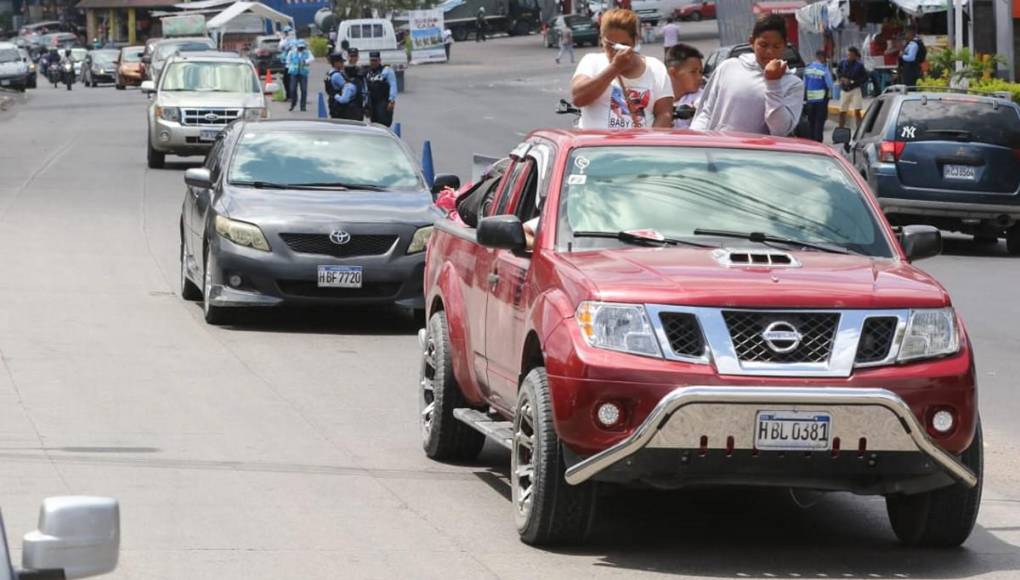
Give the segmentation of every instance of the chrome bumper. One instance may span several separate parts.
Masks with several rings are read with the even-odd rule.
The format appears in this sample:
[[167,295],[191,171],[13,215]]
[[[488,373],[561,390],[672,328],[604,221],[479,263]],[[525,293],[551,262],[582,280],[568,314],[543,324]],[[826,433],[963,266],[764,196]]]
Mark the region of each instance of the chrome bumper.
[[757,411],[764,407],[795,411],[821,410],[832,414],[833,437],[856,443],[860,437],[866,437],[868,451],[919,452],[930,458],[953,478],[972,488],[977,484],[977,476],[955,457],[935,444],[905,402],[893,392],[883,389],[741,387],[715,387],[693,386],[677,388],[664,397],[643,423],[625,440],[568,468],[565,474],[566,481],[573,485],[580,484],[645,448],[697,449],[703,436],[707,437],[709,448],[722,449],[728,437],[734,437],[734,449],[749,450],[753,448],[753,427],[735,428],[735,425],[752,426]]

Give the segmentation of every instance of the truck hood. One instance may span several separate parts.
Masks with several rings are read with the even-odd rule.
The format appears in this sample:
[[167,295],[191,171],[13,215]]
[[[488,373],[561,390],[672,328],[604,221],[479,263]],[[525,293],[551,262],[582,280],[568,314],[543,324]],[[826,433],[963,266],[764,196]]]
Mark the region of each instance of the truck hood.
[[219,207],[228,217],[269,227],[299,222],[306,225],[324,224],[332,226],[338,223],[375,223],[406,224],[419,226],[433,223],[442,213],[435,206],[428,192],[305,191],[301,190],[259,190],[234,187],[230,194],[220,198]]
[[0,76],[11,76],[27,74],[29,71],[28,65],[21,61],[8,62],[0,63]]
[[264,96],[258,93],[222,93],[185,91],[179,92],[164,92],[160,91],[158,101],[159,105],[165,107],[212,108],[260,108],[265,106]]
[[565,253],[559,255],[590,281],[599,300],[716,307],[797,308],[860,308],[865,309],[943,307],[949,304],[948,293],[928,274],[900,260],[818,252],[789,252],[801,263],[801,267],[726,267],[715,260],[711,250],[695,248],[628,248]]

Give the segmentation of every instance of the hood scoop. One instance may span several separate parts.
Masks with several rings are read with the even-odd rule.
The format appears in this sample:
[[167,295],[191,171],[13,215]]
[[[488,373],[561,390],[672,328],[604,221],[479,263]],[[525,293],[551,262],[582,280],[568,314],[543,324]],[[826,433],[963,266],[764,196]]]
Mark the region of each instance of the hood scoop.
[[740,249],[723,248],[712,251],[713,258],[720,264],[726,267],[790,268],[794,268],[802,266],[791,254],[782,251],[756,248],[750,249]]

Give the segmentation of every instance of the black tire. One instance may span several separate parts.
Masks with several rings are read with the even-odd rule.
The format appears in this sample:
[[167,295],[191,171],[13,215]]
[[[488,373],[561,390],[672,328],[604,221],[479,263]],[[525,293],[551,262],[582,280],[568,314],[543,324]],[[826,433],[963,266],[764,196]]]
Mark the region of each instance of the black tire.
[[1006,240],[1007,251],[1011,255],[1020,255],[1020,224],[1018,224],[1013,226],[1007,231]]
[[[526,376],[520,387],[513,425],[514,435],[511,454],[511,483],[514,517],[521,540],[525,543],[538,546],[580,544],[587,538],[595,519],[597,498],[597,483],[589,481],[575,487],[564,480],[565,463],[562,445],[555,430],[551,400],[545,368],[536,368]],[[530,441],[531,449],[526,445]]]
[[204,281],[202,290],[203,310],[204,318],[207,324],[214,325],[222,325],[230,322],[232,312],[228,308],[214,306],[210,304],[211,284],[211,269],[210,271],[211,252],[207,245],[204,253],[203,268],[203,279]]
[[429,458],[442,461],[470,461],[475,459],[484,445],[485,436],[453,416],[454,409],[468,406],[456,382],[453,371],[448,321],[445,312],[440,311],[433,314],[426,327],[426,335],[419,384],[419,407],[423,449]]
[[949,487],[914,495],[894,495],[886,497],[887,512],[894,531],[902,543],[911,546],[940,547],[946,548],[959,546],[968,538],[975,524],[980,504],[983,480],[983,455],[981,423],[979,419],[974,438],[969,448],[961,455],[961,461],[978,476],[978,484],[973,488],[968,488],[962,484],[957,483]]
[[185,248],[182,231],[182,237],[180,247],[180,291],[182,299],[189,301],[196,301],[202,299],[202,290],[187,277],[186,272]]
[[125,90],[125,85],[121,84],[118,82],[115,86],[117,90]]
[[512,35],[517,36],[526,36],[530,34],[531,30],[530,24],[527,21],[521,20],[515,23],[512,30]]
[[151,145],[151,143],[147,143],[147,162],[149,168],[158,169],[162,169],[165,164],[165,154],[154,149]]
[[463,26],[458,26],[453,28],[452,32],[455,42],[461,42],[465,41],[468,37],[468,29]]
[[692,21],[697,22],[701,20],[702,20],[702,16],[700,12],[698,11],[693,11],[689,16],[689,20]]

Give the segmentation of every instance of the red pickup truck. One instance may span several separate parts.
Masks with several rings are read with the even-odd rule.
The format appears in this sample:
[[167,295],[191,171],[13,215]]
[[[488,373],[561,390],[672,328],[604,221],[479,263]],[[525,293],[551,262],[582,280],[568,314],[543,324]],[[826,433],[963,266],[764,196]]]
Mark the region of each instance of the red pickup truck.
[[977,517],[982,481],[982,450],[972,346],[944,288],[910,262],[939,253],[940,232],[924,225],[891,229],[866,184],[846,161],[821,144],[770,137],[647,131],[608,132],[544,130],[534,132],[491,171],[460,193],[457,220],[439,220],[429,243],[425,276],[428,323],[419,336],[424,350],[419,395],[424,450],[433,460],[471,460],[488,437],[510,449],[513,511],[521,540],[533,544],[582,542],[594,519],[598,485],[629,485],[666,489],[710,485],[748,485],[841,491],[885,496],[894,533],[909,545],[956,546],[968,538]]

